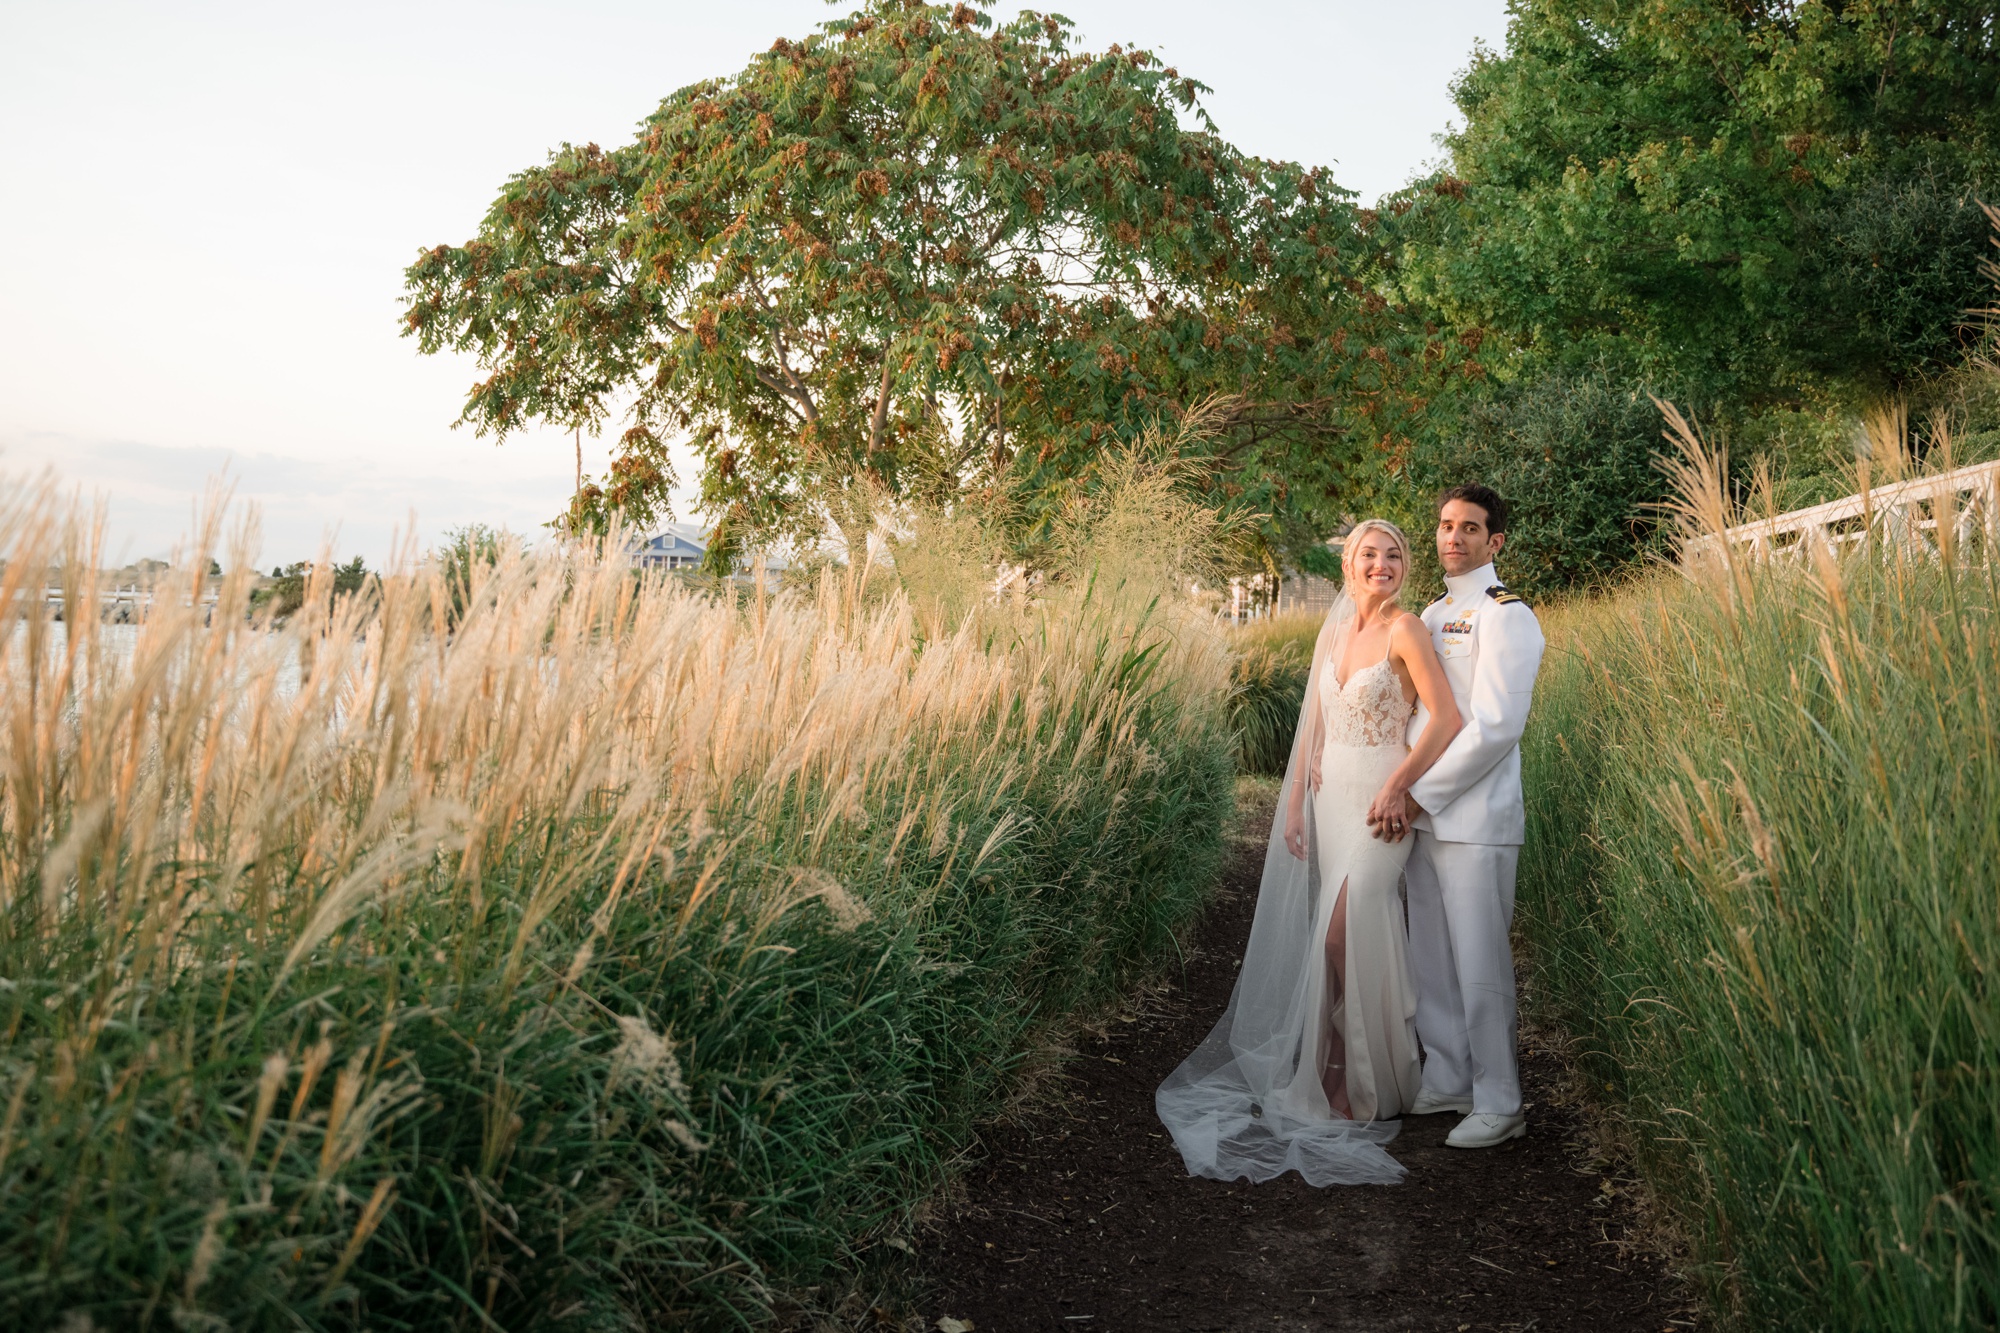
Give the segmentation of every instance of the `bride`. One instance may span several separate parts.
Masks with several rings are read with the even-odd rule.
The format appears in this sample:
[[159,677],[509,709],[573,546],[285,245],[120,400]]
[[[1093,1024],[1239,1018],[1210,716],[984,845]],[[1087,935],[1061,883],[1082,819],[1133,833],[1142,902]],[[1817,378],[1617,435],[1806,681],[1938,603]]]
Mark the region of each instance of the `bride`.
[[[1460,730],[1461,718],[1426,626],[1396,602],[1409,568],[1408,540],[1394,524],[1375,518],[1353,528],[1343,545],[1343,590],[1317,638],[1293,752],[1280,794],[1250,936],[1229,1008],[1205,1042],[1159,1087],[1155,1104],[1193,1176],[1262,1181],[1296,1169],[1311,1185],[1397,1183],[1405,1171],[1384,1149],[1419,1090],[1419,1060],[1400,880],[1409,849],[1405,795]],[[1405,738],[1418,699],[1431,718],[1412,748]],[[1384,832],[1370,832],[1371,813]]]

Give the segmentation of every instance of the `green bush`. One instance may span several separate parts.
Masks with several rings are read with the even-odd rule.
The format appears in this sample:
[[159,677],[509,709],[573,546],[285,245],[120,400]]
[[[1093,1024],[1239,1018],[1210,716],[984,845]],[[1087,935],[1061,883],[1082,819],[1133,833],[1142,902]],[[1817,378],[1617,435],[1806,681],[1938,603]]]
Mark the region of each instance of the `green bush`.
[[1603,580],[1626,568],[1652,547],[1658,522],[1654,507],[1666,496],[1667,484],[1653,462],[1662,445],[1662,420],[1646,389],[1604,373],[1581,375],[1553,373],[1467,399],[1450,429],[1425,437],[1413,447],[1408,477],[1415,489],[1410,532],[1428,536],[1435,514],[1428,504],[1437,491],[1456,484],[1479,481],[1501,492],[1513,509],[1500,571],[1508,586],[1530,597]]
[[1805,270],[1794,299],[1798,322],[1794,335],[1809,364],[1822,374],[1856,376],[1872,392],[1901,392],[1918,381],[1954,370],[1977,339],[1975,309],[1990,304],[1992,290],[1981,264],[1991,253],[1991,226],[1979,203],[1977,185],[1963,169],[1918,155],[1913,161],[1883,164],[1843,191],[1830,195],[1802,221],[1799,243],[1806,254]]
[[[292,615],[303,606],[316,568],[311,562],[301,561],[273,569],[270,586],[252,594],[252,605],[281,617]],[[360,592],[366,585],[369,575],[361,556],[356,555],[347,564],[332,566],[320,576],[325,580],[321,590],[322,595],[329,597]]]
[[1309,674],[1312,651],[1324,621],[1324,613],[1296,612],[1252,621],[1228,633],[1233,650],[1228,707],[1229,720],[1237,738],[1237,767],[1245,774],[1282,776],[1288,763]]

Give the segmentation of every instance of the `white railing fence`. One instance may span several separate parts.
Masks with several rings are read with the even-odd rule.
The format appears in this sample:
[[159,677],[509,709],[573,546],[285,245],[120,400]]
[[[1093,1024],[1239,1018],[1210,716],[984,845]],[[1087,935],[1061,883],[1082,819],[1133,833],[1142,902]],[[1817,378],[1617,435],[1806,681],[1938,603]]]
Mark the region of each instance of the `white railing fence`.
[[[1938,555],[1938,525],[1948,523],[1949,540],[1958,551],[1971,552],[1983,541],[1988,553],[2000,548],[2000,460],[1880,486],[1856,495],[1729,528],[1720,537],[1760,559],[1806,555],[1816,544],[1832,551],[1878,539],[1918,554]],[[1697,562],[1717,554],[1717,537],[1705,536],[1689,541],[1683,549],[1683,562]]]
[[[156,593],[149,585],[118,585],[99,588],[96,593],[99,618],[112,624],[135,624],[145,619],[150,612]],[[45,587],[42,596],[43,605],[53,621],[62,622],[69,618],[68,591],[60,587]],[[208,616],[212,616],[219,599],[219,588],[212,582],[206,581],[197,601]],[[17,617],[28,614],[24,604],[17,608]]]

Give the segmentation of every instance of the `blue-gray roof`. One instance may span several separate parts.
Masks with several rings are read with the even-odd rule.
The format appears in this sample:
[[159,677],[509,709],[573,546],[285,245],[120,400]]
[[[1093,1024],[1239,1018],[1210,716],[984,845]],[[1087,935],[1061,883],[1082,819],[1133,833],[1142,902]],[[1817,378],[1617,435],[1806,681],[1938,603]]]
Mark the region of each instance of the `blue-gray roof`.
[[640,549],[647,555],[671,554],[689,554],[698,556],[705,553],[705,543],[671,532],[665,532],[650,538]]

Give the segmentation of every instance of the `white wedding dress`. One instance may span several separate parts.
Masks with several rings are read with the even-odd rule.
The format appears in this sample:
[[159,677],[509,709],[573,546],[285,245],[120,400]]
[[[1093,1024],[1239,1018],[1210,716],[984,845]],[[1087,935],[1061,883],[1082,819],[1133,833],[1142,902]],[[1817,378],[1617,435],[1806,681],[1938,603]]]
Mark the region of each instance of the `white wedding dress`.
[[[1295,1169],[1312,1185],[1399,1182],[1405,1171],[1384,1149],[1418,1092],[1420,1067],[1400,883],[1412,840],[1391,843],[1373,837],[1364,819],[1370,802],[1407,753],[1406,731],[1412,708],[1388,657],[1358,668],[1343,684],[1334,672],[1352,632],[1352,605],[1342,599],[1319,636],[1292,758],[1280,796],[1253,926],[1230,1007],[1207,1039],[1159,1088],[1155,1104],[1193,1176],[1262,1181]],[[1309,852],[1302,861],[1284,843],[1287,809],[1314,745],[1321,753],[1321,789],[1302,805]]]

